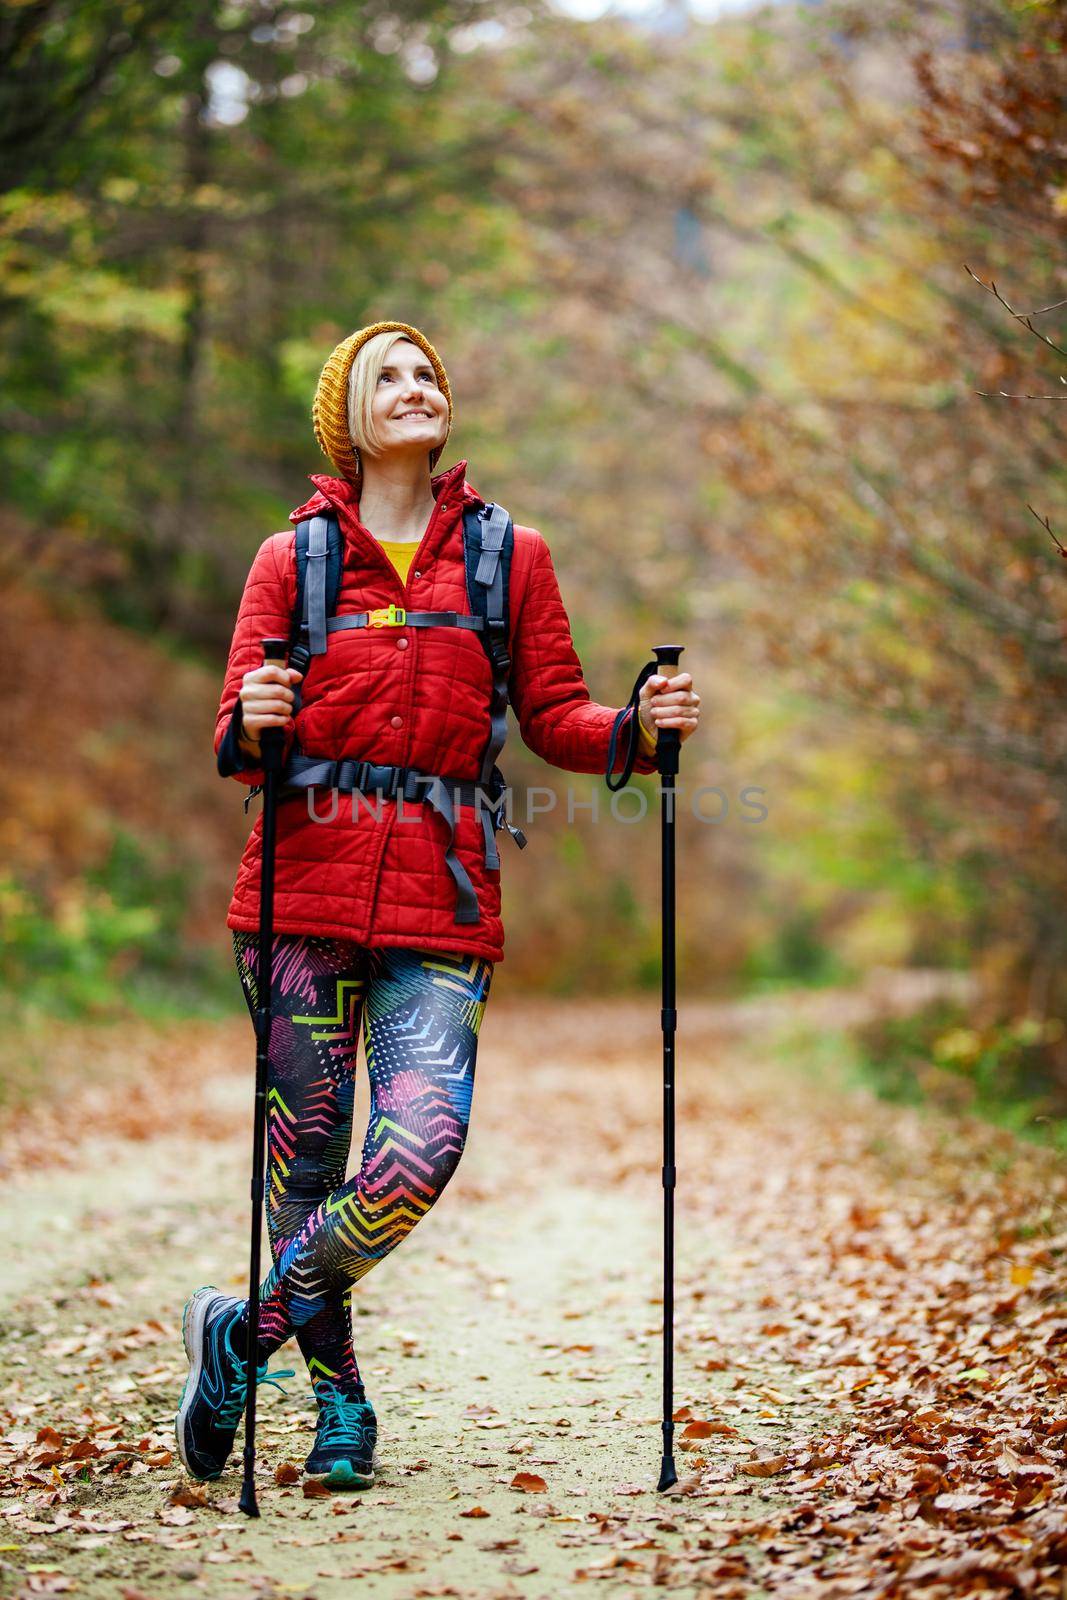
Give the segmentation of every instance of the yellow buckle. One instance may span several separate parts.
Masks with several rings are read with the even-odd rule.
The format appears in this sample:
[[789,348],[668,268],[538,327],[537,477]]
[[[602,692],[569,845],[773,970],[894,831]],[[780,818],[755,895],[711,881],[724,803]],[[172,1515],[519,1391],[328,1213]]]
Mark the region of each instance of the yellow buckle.
[[391,602],[387,608],[379,608],[368,613],[368,626],[404,625],[406,620],[406,612],[404,608],[398,608]]

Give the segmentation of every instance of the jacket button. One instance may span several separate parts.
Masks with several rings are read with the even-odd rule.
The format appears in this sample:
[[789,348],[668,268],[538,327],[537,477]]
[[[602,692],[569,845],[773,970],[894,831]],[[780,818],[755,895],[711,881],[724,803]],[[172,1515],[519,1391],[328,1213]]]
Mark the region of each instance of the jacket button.
[[414,573],[414,578],[421,578],[422,574],[420,569],[416,569]]
[[405,649],[408,647],[409,641],[405,635],[397,639],[397,649]]
[[402,725],[403,720],[401,716],[395,714],[391,719],[391,726],[395,729],[399,729]]

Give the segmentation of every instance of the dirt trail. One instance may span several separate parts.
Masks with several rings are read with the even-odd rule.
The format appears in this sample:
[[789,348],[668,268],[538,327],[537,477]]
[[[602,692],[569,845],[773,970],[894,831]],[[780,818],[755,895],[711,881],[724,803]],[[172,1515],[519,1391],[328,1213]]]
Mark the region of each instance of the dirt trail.
[[[4,1233],[0,1567],[5,1593],[137,1597],[279,1595],[336,1600],[358,1580],[369,1596],[559,1597],[586,1587],[612,1598],[666,1585],[681,1599],[772,1594],[886,1594],[915,1563],[966,1561],[987,1549],[947,1455],[930,1480],[944,1423],[1000,1415],[996,1477],[970,1452],[1000,1525],[1030,1524],[1014,1545],[1032,1594],[1045,1594],[1045,1516],[1062,1515],[1065,1395],[1041,1354],[1061,1339],[1065,1181],[1053,1157],[982,1128],[958,1129],[843,1087],[810,1042],[866,1008],[907,1008],[927,979],[905,974],[859,995],[806,997],[796,1004],[681,1010],[675,1400],[678,1488],[658,1495],[661,1307],[660,1073],[657,1005],[631,1001],[489,1006],[483,1030],[471,1136],[457,1174],[431,1214],[356,1290],[356,1348],[379,1419],[383,1470],[371,1491],[310,1498],[274,1472],[305,1457],[314,1413],[295,1341],[271,1360],[298,1376],[260,1396],[260,1522],[238,1512],[239,1454],[197,1505],[173,1449],[172,1419],[185,1372],[178,1325],[183,1300],[199,1282],[245,1291],[251,1054],[246,1020],[146,1034],[137,1079],[114,1061],[103,1085],[28,1114],[9,1139],[0,1220]],[[963,1266],[992,1228],[995,1248],[978,1275],[990,1293],[992,1338],[979,1350]],[[934,1377],[892,1367],[913,1332],[895,1319],[903,1284],[914,1298]],[[900,1413],[923,1437],[876,1458],[887,1424]],[[882,1516],[892,1502],[917,1542],[911,1552]],[[927,1595],[960,1591],[936,1572],[920,1579]],[[362,1067],[356,1144],[367,1106]],[[802,1014],[809,1034],[782,1034]]]

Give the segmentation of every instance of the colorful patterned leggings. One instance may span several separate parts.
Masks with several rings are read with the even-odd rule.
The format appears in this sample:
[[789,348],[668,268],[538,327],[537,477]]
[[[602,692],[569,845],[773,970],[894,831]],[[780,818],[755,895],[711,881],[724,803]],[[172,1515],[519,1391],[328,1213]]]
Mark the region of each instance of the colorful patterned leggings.
[[[327,1377],[348,1392],[363,1394],[351,1331],[351,1287],[406,1236],[437,1199],[460,1161],[470,1118],[478,1035],[494,968],[484,959],[421,949],[367,947],[341,939],[280,933],[274,936],[271,1027],[267,1095],[267,1223],[274,1266],[260,1286],[259,1361],[295,1335],[313,1381]],[[345,1181],[352,1134],[356,1059],[361,1020],[370,1082],[370,1113],[359,1172]],[[233,940],[240,979],[254,1023],[259,969],[259,935],[235,930]]]

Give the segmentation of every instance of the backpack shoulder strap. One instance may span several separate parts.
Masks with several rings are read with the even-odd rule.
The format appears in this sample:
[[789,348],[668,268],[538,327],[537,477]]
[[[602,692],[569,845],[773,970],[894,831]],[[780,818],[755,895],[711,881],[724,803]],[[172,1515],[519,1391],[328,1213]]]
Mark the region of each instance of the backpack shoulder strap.
[[290,646],[306,650],[308,656],[325,653],[327,640],[326,619],[334,614],[340,588],[343,552],[341,534],[336,515],[319,515],[297,523],[295,543],[296,580],[296,601],[291,623]]
[[[496,763],[507,736],[508,681],[511,665],[509,648],[510,628],[509,591],[514,535],[512,519],[504,508],[492,502],[481,507],[473,506],[464,511],[464,546],[468,601],[471,613],[485,618],[485,628],[481,635],[489,660],[493,681],[490,709],[490,733],[483,755],[479,783],[489,784],[497,771]],[[483,809],[487,867],[499,868],[488,809]]]
[[325,653],[327,640],[326,621],[335,611],[340,588],[343,559],[343,542],[337,517],[320,515],[297,523],[294,549],[296,568],[296,598],[290,625],[288,664],[305,675],[294,687],[293,715],[299,710],[308,667],[314,655]]
[[491,503],[484,506],[471,506],[464,511],[464,536],[467,591],[472,614],[485,617],[489,625],[482,636],[492,662],[494,645],[502,646],[501,655],[506,655],[510,633],[509,586],[514,537],[512,520],[504,507]]

